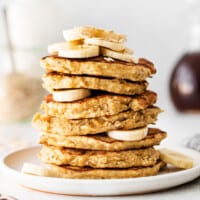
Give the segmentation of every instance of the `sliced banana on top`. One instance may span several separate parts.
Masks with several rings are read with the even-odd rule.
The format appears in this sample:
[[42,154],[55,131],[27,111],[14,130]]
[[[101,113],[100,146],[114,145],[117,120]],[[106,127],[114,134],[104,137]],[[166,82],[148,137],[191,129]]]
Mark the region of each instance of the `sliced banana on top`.
[[139,62],[135,59],[134,59],[132,54],[125,52],[118,52],[102,47],[101,50],[101,54],[104,56],[109,57],[120,60],[128,62],[136,62],[134,63]]
[[48,53],[53,54],[58,54],[58,51],[63,48],[68,44],[66,43],[53,43],[55,44],[48,45]]
[[48,53],[53,54],[58,54],[59,51],[63,49],[75,48],[77,45],[82,45],[84,41],[82,40],[75,40],[77,41],[67,42],[56,43],[49,45],[48,46]]
[[193,167],[193,159],[185,155],[180,153],[166,148],[161,148],[163,149],[158,149],[158,150],[160,153],[160,159],[166,163],[168,163],[175,166],[179,168],[188,169]]
[[126,41],[126,37],[124,35],[118,34],[112,31],[109,31],[88,26],[82,27],[76,27],[73,29],[64,31],[63,33],[66,40],[66,42],[62,43],[56,43],[48,46],[48,53],[57,55],[61,57],[72,58],[88,58],[95,57],[101,55],[112,58],[128,62],[133,62],[137,63],[139,61],[133,58],[133,51],[125,46],[124,43]]
[[146,137],[148,133],[148,128],[146,127],[142,128],[141,128],[130,130],[125,130],[127,131],[121,130],[116,130],[110,131],[107,133],[109,137],[119,140],[126,141],[133,141],[140,140]]
[[134,51],[132,49],[125,47],[125,49],[121,52],[124,53],[125,53],[133,55]]
[[118,34],[113,31],[104,30],[102,29],[98,29],[94,27],[86,26],[82,26],[84,27],[76,27],[72,29],[64,31],[63,32],[64,37],[66,41],[70,41],[82,39],[89,38],[101,38],[107,41],[113,42],[122,43],[126,41],[126,36],[121,34]]
[[69,102],[82,99],[87,97],[90,96],[91,92],[89,89],[72,89],[70,90],[66,90],[54,91],[52,92],[53,96],[53,100],[59,102]]
[[95,57],[99,55],[100,49],[98,46],[94,46],[85,44],[81,45],[76,45],[71,47],[67,47],[59,50],[58,53],[58,54],[60,57],[73,58],[86,58]]
[[104,47],[111,49],[115,51],[122,51],[126,49],[124,48],[126,48],[124,44],[120,43],[113,42],[107,41],[103,39],[99,38],[86,38],[84,41],[85,44],[94,45]]

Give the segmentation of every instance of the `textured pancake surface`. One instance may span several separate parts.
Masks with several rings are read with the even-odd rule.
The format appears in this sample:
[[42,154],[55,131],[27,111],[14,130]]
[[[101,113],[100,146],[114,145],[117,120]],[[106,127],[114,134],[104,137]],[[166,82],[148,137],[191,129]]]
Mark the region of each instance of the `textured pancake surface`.
[[42,58],[40,63],[42,67],[46,69],[46,71],[50,72],[55,71],[68,74],[90,75],[95,76],[114,77],[120,79],[125,79],[135,81],[141,81],[146,80],[146,78],[156,73],[156,70],[153,64],[149,61],[145,59],[141,58],[140,58],[138,63],[134,63],[130,62],[129,63],[117,60],[109,61],[103,58],[105,57],[100,57],[85,59],[70,59],[61,57],[53,56],[47,56],[47,57]]
[[60,74],[53,72],[51,73],[45,74],[43,77],[43,87],[49,91],[50,93],[54,90],[58,90],[80,88],[85,88],[95,90],[100,90],[118,94],[131,95],[139,94],[143,93],[146,89],[148,85],[149,84],[145,81],[141,82],[133,82],[120,79],[112,78],[105,78],[86,76],[80,76],[68,75]]
[[57,176],[58,177],[63,178],[92,179],[106,179],[123,178],[127,178],[142,177],[156,175],[159,171],[165,164],[161,161],[157,161],[155,165],[147,167],[137,167],[122,169],[114,169],[116,168],[110,169],[98,169],[87,167],[81,167],[65,166],[61,166],[51,165],[49,166],[51,170],[54,170]]
[[160,155],[158,151],[152,148],[139,149],[135,150],[113,151],[99,151],[89,150],[73,149],[51,146],[43,146],[41,150],[39,155],[42,161],[46,163],[60,165],[66,165],[82,167],[87,166],[94,168],[126,168],[133,167],[150,166],[156,164],[157,160],[158,160]]
[[61,117],[54,117],[40,113],[36,113],[32,121],[34,126],[43,132],[54,133],[62,135],[80,135],[95,134],[115,130],[121,129],[126,130],[146,126],[153,123],[157,120],[157,116],[162,111],[156,107],[149,107],[147,109],[135,112],[133,111],[126,111],[115,115],[99,117],[95,118],[83,119],[68,119]]
[[167,136],[166,132],[160,130],[155,128],[149,128],[148,130],[148,134],[144,139],[136,141],[122,141],[118,140],[108,137],[106,133],[99,134],[97,135],[75,136],[64,136],[55,134],[43,133],[41,135],[39,141],[40,144],[50,145],[63,147],[70,148],[71,148],[94,150],[95,150],[118,151],[132,149],[137,149],[142,148],[149,147],[160,144],[160,142]]
[[94,118],[97,117],[112,115],[125,111],[130,109],[134,111],[144,110],[149,106],[154,104],[158,98],[155,92],[147,91],[142,94],[135,96],[127,96],[107,94],[100,95],[96,96],[92,96],[84,99],[72,102],[55,102],[52,97],[52,95],[48,95],[42,103],[41,108],[46,114],[57,117],[64,117],[68,119]]

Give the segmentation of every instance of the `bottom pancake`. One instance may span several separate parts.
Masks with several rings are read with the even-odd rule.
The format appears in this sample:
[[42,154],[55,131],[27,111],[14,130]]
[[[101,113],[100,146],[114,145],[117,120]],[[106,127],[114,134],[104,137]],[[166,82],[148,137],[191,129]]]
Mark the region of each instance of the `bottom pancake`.
[[52,169],[53,174],[56,174],[54,176],[61,178],[65,178],[84,179],[107,179],[126,178],[132,178],[139,177],[152,176],[157,174],[161,168],[165,166],[165,163],[159,160],[156,164],[148,167],[138,167],[123,169],[97,169],[86,167],[79,167],[63,166],[49,165],[51,171]]
[[99,150],[114,151],[118,151],[132,149],[136,149],[154,146],[154,145],[158,145],[167,135],[166,132],[160,130],[155,128],[149,128],[148,130],[148,134],[144,139],[136,141],[122,141],[118,140],[108,137],[106,133],[99,134],[95,135],[77,136],[67,136],[49,133],[42,133],[40,137],[39,142],[41,144],[57,146],[69,148],[85,149],[92,150]]
[[159,158],[160,155],[158,151],[152,148],[139,149],[135,150],[115,151],[105,151],[85,150],[73,149],[61,148],[53,146],[43,146],[40,152],[40,157],[42,161],[49,164],[64,165],[83,167],[102,168],[121,168],[138,167],[142,167],[151,166],[155,164]]

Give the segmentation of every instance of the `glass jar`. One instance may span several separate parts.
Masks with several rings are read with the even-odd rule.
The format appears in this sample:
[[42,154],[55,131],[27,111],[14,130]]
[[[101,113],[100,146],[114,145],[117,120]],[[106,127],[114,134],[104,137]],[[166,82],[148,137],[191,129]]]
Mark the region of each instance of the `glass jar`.
[[14,121],[19,120],[26,119],[32,116],[35,111],[38,110],[39,106],[44,94],[44,92],[41,86],[41,80],[36,77],[29,76],[22,74],[12,74],[1,75],[0,79],[0,121]]

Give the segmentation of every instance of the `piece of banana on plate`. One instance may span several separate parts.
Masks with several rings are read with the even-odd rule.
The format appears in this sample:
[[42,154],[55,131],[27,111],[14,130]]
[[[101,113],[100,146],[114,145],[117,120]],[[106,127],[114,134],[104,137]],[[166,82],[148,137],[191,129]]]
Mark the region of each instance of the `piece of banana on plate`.
[[31,163],[24,163],[21,171],[22,173],[34,175],[38,176],[53,177],[62,177],[62,174],[61,174],[56,170],[45,167],[42,167],[38,165]]
[[174,166],[179,168],[188,169],[193,167],[193,159],[183,154],[167,148],[162,148],[157,150],[160,152],[160,159],[166,163],[168,163]]

